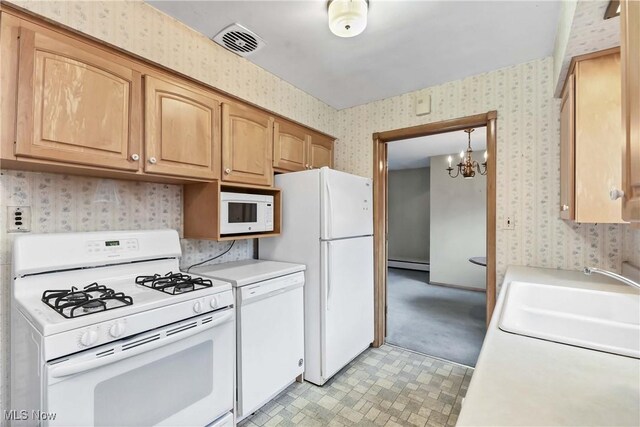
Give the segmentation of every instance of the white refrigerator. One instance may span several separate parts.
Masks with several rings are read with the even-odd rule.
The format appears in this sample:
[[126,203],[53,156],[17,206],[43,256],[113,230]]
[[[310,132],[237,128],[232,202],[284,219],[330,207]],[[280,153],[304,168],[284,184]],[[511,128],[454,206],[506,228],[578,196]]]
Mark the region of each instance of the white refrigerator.
[[374,333],[373,250],[373,225],[372,180],[326,168],[278,175],[275,179],[275,186],[282,189],[282,234],[277,237],[259,239],[259,255],[261,259],[301,263],[307,266],[305,277],[305,379],[315,384],[322,385],[372,344]]

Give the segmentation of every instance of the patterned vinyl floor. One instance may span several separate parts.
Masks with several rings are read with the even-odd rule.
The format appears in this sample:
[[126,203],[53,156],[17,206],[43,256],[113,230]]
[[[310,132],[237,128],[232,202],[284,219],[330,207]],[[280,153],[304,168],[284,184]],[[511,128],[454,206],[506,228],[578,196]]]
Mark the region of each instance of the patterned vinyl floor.
[[388,345],[376,349],[370,348],[352,362],[321,388],[309,383],[295,383],[250,417],[240,423],[240,427],[271,426],[434,426],[455,426],[460,409],[462,399],[465,395],[473,370],[460,365],[450,363]]

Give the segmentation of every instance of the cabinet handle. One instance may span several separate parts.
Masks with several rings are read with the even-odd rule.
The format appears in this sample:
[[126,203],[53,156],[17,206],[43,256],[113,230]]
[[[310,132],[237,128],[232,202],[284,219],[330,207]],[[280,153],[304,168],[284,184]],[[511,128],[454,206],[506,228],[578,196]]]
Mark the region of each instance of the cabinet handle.
[[615,201],[616,200],[622,198],[624,195],[624,191],[618,189],[614,187],[612,187],[609,193],[610,199]]
[[224,171],[224,173],[228,175],[229,174],[231,173],[231,169],[230,168],[226,168]]
[[307,169],[311,169],[310,168],[309,164],[305,164],[305,168]]
[[157,159],[154,157],[150,157],[152,158],[148,158],[150,159],[148,160],[150,164],[155,164],[157,163]]
[[137,154],[132,154],[131,156],[131,160],[136,161],[138,161],[140,158],[141,157]]
[[564,203],[561,207],[562,212],[563,211],[565,211],[569,210],[569,206],[565,204]]

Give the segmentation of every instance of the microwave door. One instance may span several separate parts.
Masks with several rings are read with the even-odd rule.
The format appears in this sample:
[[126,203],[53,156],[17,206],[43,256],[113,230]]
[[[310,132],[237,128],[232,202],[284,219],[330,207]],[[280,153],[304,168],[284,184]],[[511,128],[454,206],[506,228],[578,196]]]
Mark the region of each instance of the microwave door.
[[225,235],[271,231],[273,230],[273,215],[274,209],[273,205],[274,201],[273,196],[265,195],[221,192],[220,219],[220,234]]
[[256,202],[242,201],[223,201],[221,220],[221,234],[230,234],[249,233],[259,231],[259,204]]

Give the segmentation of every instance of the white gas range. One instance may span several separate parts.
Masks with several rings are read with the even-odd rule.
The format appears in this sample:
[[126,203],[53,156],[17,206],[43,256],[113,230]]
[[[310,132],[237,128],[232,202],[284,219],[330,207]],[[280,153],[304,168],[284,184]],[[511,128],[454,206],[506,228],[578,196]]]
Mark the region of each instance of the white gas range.
[[178,266],[181,253],[178,235],[174,230],[49,234],[19,236],[14,245],[14,274],[12,312],[11,417],[16,425],[124,425],[232,425],[235,330],[232,292],[230,283],[181,273]]

